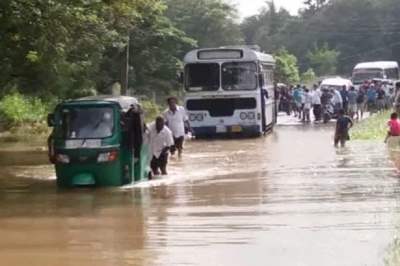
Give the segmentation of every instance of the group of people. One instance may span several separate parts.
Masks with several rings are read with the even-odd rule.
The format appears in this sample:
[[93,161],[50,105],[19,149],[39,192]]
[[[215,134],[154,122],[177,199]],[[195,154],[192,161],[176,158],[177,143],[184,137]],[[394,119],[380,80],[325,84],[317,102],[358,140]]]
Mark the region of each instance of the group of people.
[[279,95],[281,110],[284,109],[290,116],[293,111],[295,117],[297,117],[303,121],[310,121],[310,111],[312,108],[316,121],[320,121],[322,113],[326,105],[333,105],[338,115],[336,123],[334,138],[334,146],[336,147],[340,144],[343,148],[346,142],[350,139],[349,132],[350,128],[354,125],[353,118],[362,119],[365,111],[374,112],[379,112],[391,109],[395,106],[396,112],[392,113],[387,124],[388,128],[385,144],[391,137],[400,137],[400,82],[396,83],[395,89],[388,82],[376,80],[372,81],[366,80],[357,91],[354,86],[349,86],[344,85],[341,89],[330,88],[319,84],[314,84],[312,92],[305,86],[297,85],[296,87],[292,86],[279,88],[275,84],[275,95]]
[[302,122],[310,122],[310,111],[312,110],[316,121],[320,121],[324,110],[330,106],[333,107],[334,112],[338,114],[338,111],[343,108],[346,114],[348,114],[351,118],[362,119],[365,111],[373,112],[387,110],[391,107],[395,99],[395,90],[385,81],[365,81],[363,85],[357,90],[352,86],[348,86],[344,85],[339,89],[332,86],[321,86],[321,83],[314,85],[312,90],[300,85],[287,87],[276,88],[280,104],[279,109],[287,112],[288,116],[294,113],[294,116],[299,118]]
[[162,116],[158,116],[153,123],[148,126],[149,145],[151,158],[150,166],[152,171],[152,175],[167,175],[167,166],[169,154],[173,155],[177,152],[179,157],[182,155],[184,139],[185,139],[186,132],[194,133],[191,127],[184,107],[178,105],[177,98],[172,97],[167,99],[168,108],[164,111]]

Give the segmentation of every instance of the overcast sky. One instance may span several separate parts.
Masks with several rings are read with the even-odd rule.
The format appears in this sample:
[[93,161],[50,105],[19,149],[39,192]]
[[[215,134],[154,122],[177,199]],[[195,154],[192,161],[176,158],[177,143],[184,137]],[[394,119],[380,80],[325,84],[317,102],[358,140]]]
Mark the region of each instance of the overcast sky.
[[[266,0],[230,0],[234,3],[235,3],[238,8],[240,15],[241,19],[242,18],[256,14],[262,7],[266,6],[266,3],[265,5]],[[304,0],[275,0],[275,5],[276,3],[277,7],[282,7],[286,9],[292,14],[297,14],[297,10],[302,7]]]

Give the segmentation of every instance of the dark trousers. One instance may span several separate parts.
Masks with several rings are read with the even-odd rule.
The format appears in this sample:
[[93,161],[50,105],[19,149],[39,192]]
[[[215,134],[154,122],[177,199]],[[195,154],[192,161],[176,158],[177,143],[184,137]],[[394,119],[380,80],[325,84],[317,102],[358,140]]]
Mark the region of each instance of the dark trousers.
[[348,111],[348,101],[343,101],[343,108],[347,114]]
[[176,151],[177,149],[178,151],[178,153],[181,154],[183,149],[184,136],[180,136],[182,137],[174,138],[174,146],[171,147],[171,154],[173,155]]
[[317,121],[321,119],[322,108],[321,104],[314,104],[313,107],[313,113],[315,117],[315,118]]
[[167,175],[166,166],[167,168],[168,158],[168,153],[163,153],[165,154],[162,154],[157,158],[153,155],[150,165],[152,171],[154,175],[158,175],[160,173],[159,170],[160,170],[162,175]]

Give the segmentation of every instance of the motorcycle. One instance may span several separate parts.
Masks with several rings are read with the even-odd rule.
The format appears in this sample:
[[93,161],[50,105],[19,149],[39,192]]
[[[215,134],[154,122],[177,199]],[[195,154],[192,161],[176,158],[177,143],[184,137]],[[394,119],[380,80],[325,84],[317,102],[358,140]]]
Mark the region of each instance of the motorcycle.
[[326,104],[322,106],[324,107],[323,108],[322,117],[324,123],[328,123],[331,119],[335,119],[337,118],[337,114],[336,114],[332,105],[333,104]]
[[322,116],[323,122],[326,123],[330,121],[332,119],[337,119],[339,116],[339,112],[338,114],[339,109],[335,109],[332,103],[328,104],[323,105],[323,109]]

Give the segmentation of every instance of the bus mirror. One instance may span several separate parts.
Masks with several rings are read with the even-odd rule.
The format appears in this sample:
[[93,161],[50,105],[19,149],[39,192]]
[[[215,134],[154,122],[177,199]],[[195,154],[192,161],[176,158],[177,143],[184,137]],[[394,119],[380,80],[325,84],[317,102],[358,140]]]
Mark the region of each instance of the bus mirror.
[[264,86],[264,79],[263,74],[259,74],[258,76],[259,82],[259,86],[262,87]]
[[179,79],[179,83],[181,84],[185,83],[184,82],[183,72],[180,72]]
[[54,114],[52,113],[50,114],[48,114],[47,117],[47,125],[50,127],[54,127],[55,123],[54,122]]

